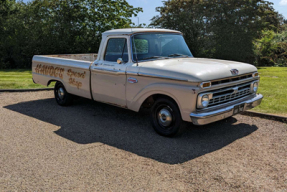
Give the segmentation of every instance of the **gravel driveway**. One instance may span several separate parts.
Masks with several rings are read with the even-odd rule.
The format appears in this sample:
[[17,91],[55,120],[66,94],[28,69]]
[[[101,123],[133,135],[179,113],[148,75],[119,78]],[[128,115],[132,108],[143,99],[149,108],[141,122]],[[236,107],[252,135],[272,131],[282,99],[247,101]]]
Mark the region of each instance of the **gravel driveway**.
[[54,100],[52,91],[45,91],[41,92],[11,93],[0,93],[0,191],[63,191],[68,190],[81,191],[207,191],[287,191],[287,128],[286,124],[274,121],[239,115],[232,118],[205,126],[197,127],[187,123],[185,133],[175,138],[167,138],[156,135],[149,123],[149,119],[147,115],[83,99],[77,100],[72,107],[59,107]]

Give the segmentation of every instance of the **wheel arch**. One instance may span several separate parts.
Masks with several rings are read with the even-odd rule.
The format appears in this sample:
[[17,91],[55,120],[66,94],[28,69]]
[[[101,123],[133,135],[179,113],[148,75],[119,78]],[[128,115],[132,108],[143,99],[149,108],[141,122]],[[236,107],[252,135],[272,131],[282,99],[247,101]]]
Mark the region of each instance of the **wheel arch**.
[[60,82],[61,83],[66,87],[63,81],[62,81],[58,79],[52,79],[47,82],[47,86],[48,86],[53,82],[57,82],[55,83]]
[[146,93],[139,98],[135,101],[131,103],[130,104],[129,109],[130,109],[137,112],[144,108],[151,108],[155,100],[161,98],[165,98],[169,99],[175,103],[179,110],[182,116],[183,114],[182,109],[180,103],[176,97],[172,94],[168,92],[164,91],[158,91],[160,90],[155,91],[156,90]]
[[53,79],[51,81],[50,79],[47,83],[47,87],[48,86],[53,82],[58,82],[60,80]]
[[152,94],[146,97],[146,98],[142,103],[140,107],[141,108],[148,108],[152,107],[152,106],[156,100],[161,99],[159,98],[164,98],[168,99],[172,101],[176,104],[179,109],[180,109],[179,104],[174,97],[168,94],[164,93],[155,93],[153,94]]

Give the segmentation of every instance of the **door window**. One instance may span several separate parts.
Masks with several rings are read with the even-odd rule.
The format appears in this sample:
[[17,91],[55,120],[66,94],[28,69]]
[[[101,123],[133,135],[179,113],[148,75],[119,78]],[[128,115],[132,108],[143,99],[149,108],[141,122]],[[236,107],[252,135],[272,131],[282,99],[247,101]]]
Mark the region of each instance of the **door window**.
[[128,57],[127,44],[127,40],[124,38],[112,38],[108,40],[107,46],[104,59],[105,61],[116,62],[118,58],[122,58],[124,62],[128,62]]

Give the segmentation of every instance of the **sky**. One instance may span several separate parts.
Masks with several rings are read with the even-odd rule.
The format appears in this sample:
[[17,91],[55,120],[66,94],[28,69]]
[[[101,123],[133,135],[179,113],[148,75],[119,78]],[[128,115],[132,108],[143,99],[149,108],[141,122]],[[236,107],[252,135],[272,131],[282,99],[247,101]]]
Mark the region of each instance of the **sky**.
[[[147,25],[150,24],[150,21],[153,16],[158,15],[158,12],[156,12],[155,8],[163,5],[162,1],[164,0],[127,0],[127,2],[135,7],[141,7],[143,8],[143,12],[138,14],[138,16],[133,18],[132,17],[133,24],[134,22],[137,26],[139,20],[140,25],[142,23],[144,23]],[[273,3],[274,3],[273,8],[274,6],[275,10],[281,14],[287,19],[287,0],[268,0]],[[28,0],[22,0],[25,2],[30,1]]]
[[[155,11],[155,8],[163,5],[162,0],[127,0],[129,4],[134,6],[135,7],[142,7],[143,9],[143,13],[139,13],[137,18],[132,18],[132,20],[137,26],[138,22],[138,18],[139,18],[139,23],[151,24],[150,23],[150,21],[153,16],[158,15],[158,12]],[[287,19],[287,0],[268,0],[274,4],[273,6],[275,10],[281,14]]]

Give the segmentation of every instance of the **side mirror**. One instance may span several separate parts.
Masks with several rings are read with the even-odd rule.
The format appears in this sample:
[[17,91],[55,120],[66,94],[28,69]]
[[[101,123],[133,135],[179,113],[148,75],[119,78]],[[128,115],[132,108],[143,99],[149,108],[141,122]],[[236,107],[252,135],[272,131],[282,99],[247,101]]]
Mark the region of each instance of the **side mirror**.
[[118,64],[122,64],[123,63],[123,59],[122,58],[118,58],[117,61]]

